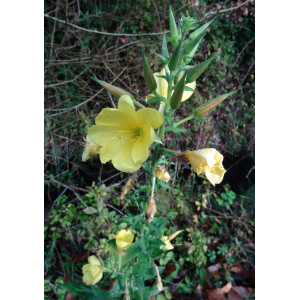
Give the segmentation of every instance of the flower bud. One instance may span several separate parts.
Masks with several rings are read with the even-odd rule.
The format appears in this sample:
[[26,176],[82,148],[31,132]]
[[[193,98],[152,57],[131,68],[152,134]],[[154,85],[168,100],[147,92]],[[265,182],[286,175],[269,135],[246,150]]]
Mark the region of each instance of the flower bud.
[[204,33],[207,27],[208,29],[208,26],[215,20],[213,19],[202,26],[189,35],[188,40],[191,40],[195,38],[199,35],[203,33],[203,31]]
[[147,210],[146,211],[148,219],[148,223],[151,223],[152,222],[156,212],[156,206],[154,198],[151,195],[148,200]]
[[171,38],[172,38],[176,39],[178,35],[177,27],[176,24],[173,13],[170,5],[169,10],[169,16],[170,28],[170,32]]
[[153,91],[157,89],[157,84],[151,69],[145,55],[144,50],[142,54],[143,56],[143,66],[145,82],[149,90]]
[[211,62],[216,56],[216,54],[214,54],[214,55],[202,63],[197,66],[188,73],[186,79],[186,83],[190,83],[196,80],[205,70],[209,65]]
[[185,84],[185,79],[186,75],[185,73],[178,83],[175,89],[173,94],[172,94],[170,102],[170,106],[172,109],[176,109],[180,106],[182,98],[184,92]]
[[237,91],[235,91],[216,97],[216,98],[205,103],[199,107],[194,111],[194,115],[197,116],[202,116],[214,108],[222,102],[228,97],[232,95],[232,94],[236,92]]
[[126,95],[130,96],[132,95],[128,92],[120,88],[114,86],[103,81],[101,81],[95,78],[91,77],[91,78],[97,82],[111,94],[119,99],[122,95]]
[[169,58],[168,47],[167,48],[166,36],[164,32],[162,42],[162,53],[161,51],[162,56]]
[[181,42],[180,42],[175,49],[173,53],[169,62],[169,70],[171,71],[175,71],[178,65],[179,60],[180,56],[181,44]]

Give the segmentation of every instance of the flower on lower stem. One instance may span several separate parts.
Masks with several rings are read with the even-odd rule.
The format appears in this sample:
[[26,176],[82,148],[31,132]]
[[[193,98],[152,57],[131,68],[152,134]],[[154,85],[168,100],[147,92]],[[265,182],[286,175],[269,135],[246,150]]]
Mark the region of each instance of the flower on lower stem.
[[155,200],[153,196],[150,196],[148,200],[148,202],[146,212],[148,219],[148,223],[151,223],[152,222],[156,212],[156,207]]
[[83,162],[87,161],[90,157],[90,155],[99,155],[100,150],[101,146],[94,144],[89,138],[87,134],[85,141],[86,143],[84,151],[82,155],[82,160]]
[[160,246],[160,249],[165,250],[170,250],[174,249],[174,247],[171,243],[170,241],[173,239],[179,234],[185,230],[179,230],[168,237],[168,236],[163,236],[161,239],[161,241],[165,243],[167,245],[164,245]]
[[117,249],[120,251],[123,251],[128,249],[132,243],[134,239],[134,236],[131,230],[127,230],[123,229],[117,233],[116,240]]
[[224,174],[226,171],[222,165],[223,157],[216,149],[212,148],[203,149],[192,151],[188,151],[185,155],[185,159],[189,161],[194,170],[198,175],[204,172],[207,178],[213,185],[218,184],[223,180]]
[[[167,98],[168,88],[168,83],[164,78],[158,77],[156,76],[165,76],[166,74],[164,67],[159,73],[154,73],[154,77],[157,83],[157,87],[156,91],[157,93],[165,98]],[[190,96],[194,93],[191,91],[184,91],[182,98],[182,102],[190,98]],[[186,86],[192,88],[194,91],[196,87],[196,81],[193,82],[188,84],[186,84]],[[145,99],[147,102],[156,96],[154,94],[149,94]],[[172,95],[173,93],[175,91],[172,91]]]
[[136,111],[131,98],[127,95],[124,95],[119,98],[118,105],[118,109],[104,108],[99,115],[95,118],[96,125],[91,127],[88,132],[89,139],[95,144],[103,147],[100,150],[100,159],[103,164],[111,160],[115,168],[121,171],[132,173],[139,169],[144,161],[148,158],[150,145],[152,144],[155,138],[154,130],[162,125],[164,118],[160,112],[154,109],[148,108],[144,108]]
[[88,285],[95,284],[99,281],[100,281],[103,275],[104,270],[102,269],[101,268],[101,264],[99,260],[98,260],[96,256],[89,256],[88,259],[89,264],[84,265],[82,269],[83,275],[83,282],[87,284]]
[[170,174],[166,171],[165,170],[165,166],[161,166],[163,167],[158,167],[156,171],[155,170],[155,175],[160,179],[166,182],[168,182],[170,179]]

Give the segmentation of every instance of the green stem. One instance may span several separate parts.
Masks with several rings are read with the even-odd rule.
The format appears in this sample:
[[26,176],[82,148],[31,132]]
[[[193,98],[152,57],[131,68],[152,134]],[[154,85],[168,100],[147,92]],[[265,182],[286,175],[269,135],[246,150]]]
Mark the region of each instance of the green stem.
[[176,154],[180,154],[178,155],[182,154],[182,152],[168,149],[167,148],[163,148],[163,151],[164,149],[167,153],[168,152]]
[[141,108],[146,108],[146,107],[137,101],[132,97],[131,98],[135,105]]
[[119,272],[121,269],[121,253],[119,251]]
[[185,122],[194,118],[196,117],[193,115],[192,115],[188,117],[184,119],[183,119],[180,121],[174,124],[173,123],[173,127],[176,127],[181,124]]

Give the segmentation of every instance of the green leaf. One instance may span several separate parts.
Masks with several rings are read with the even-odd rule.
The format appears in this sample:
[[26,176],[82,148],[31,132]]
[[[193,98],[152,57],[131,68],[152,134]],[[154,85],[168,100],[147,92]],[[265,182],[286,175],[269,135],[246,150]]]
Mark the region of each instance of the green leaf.
[[158,257],[164,253],[165,252],[157,247],[150,245],[152,246],[149,246],[147,250],[150,257],[153,259]]
[[74,295],[83,297],[88,298],[88,299],[93,297],[94,295],[90,288],[70,282],[63,284],[57,282],[56,285],[65,290],[68,291],[72,292]]
[[199,272],[200,282],[200,283],[202,286],[203,288],[204,286],[205,281],[206,279],[207,273],[205,269],[206,268],[201,268]]
[[88,207],[84,209],[83,212],[89,215],[89,214],[93,214],[97,213],[97,210],[95,208],[91,207]]
[[149,267],[150,258],[148,254],[140,253],[138,257],[138,265],[139,271],[141,275],[145,275],[144,274]]
[[129,224],[130,226],[132,224],[134,217],[135,216],[130,216],[122,218],[118,221]]
[[157,178],[158,179],[156,179],[158,184],[164,189],[170,189],[171,191],[171,189],[170,185],[166,182],[162,180]]
[[232,191],[230,190],[226,192],[227,196],[231,199],[234,200],[236,198],[236,194]]
[[112,248],[116,250],[117,250],[116,239],[112,239],[105,242]]
[[142,251],[142,250],[139,245],[138,242],[135,242],[130,245],[129,250],[128,248],[124,257],[123,255],[122,261],[123,263],[127,262],[127,261],[132,259],[139,255]]
[[148,228],[149,228],[149,235],[157,235],[161,233],[164,228],[166,223],[167,223],[167,220],[160,218],[154,217],[153,221],[150,224]]
[[192,133],[185,128],[181,126],[173,127],[169,126],[165,128],[165,132],[169,132],[170,131],[175,133],[176,134],[183,133],[187,132],[185,133],[189,133],[189,135],[192,135]]
[[147,248],[148,243],[145,237],[146,236],[141,236],[138,241],[139,245],[141,248],[144,254],[146,254]]
[[155,103],[159,103],[160,101],[167,102],[165,100],[157,97],[153,97],[153,98],[147,101],[146,103],[148,104]]
[[147,239],[150,245],[159,246],[165,246],[166,244],[160,239],[156,237],[150,237]]
[[168,123],[171,127],[173,125],[174,119],[174,115],[164,115],[164,118],[167,124]]
[[139,215],[138,215],[134,217],[132,223],[132,228],[138,230],[138,232],[140,228],[138,228],[142,220],[144,219],[143,216]]

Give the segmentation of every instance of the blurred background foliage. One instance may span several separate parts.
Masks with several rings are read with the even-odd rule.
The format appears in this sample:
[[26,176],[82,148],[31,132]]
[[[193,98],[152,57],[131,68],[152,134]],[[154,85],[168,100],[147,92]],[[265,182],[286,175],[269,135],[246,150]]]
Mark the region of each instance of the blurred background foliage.
[[[162,266],[171,263],[179,266],[183,273],[178,275],[180,286],[174,291],[171,284],[170,292],[193,293],[203,278],[199,272],[200,268],[206,269],[218,261],[240,264],[242,269],[250,272],[254,267],[254,145],[255,33],[255,10],[254,1],[198,1],[137,0],[119,1],[97,0],[51,1],[45,0],[44,63],[45,138],[44,164],[45,182],[45,299],[63,299],[67,295],[57,287],[56,282],[70,280],[69,272],[81,272],[81,267],[88,254],[96,252],[104,258],[108,250],[103,241],[114,236],[117,231],[127,226],[117,220],[128,213],[137,214],[140,208],[134,195],[145,192],[150,176],[140,171],[138,181],[125,199],[121,200],[120,195],[129,175],[115,170],[111,163],[101,164],[99,157],[94,156],[84,164],[81,160],[87,129],[94,124],[94,119],[104,107],[114,107],[118,102],[89,77],[98,78],[130,92],[142,104],[149,92],[144,82],[141,49],[145,47],[147,58],[154,72],[159,72],[162,68],[160,60],[153,52],[160,53],[161,32],[169,29],[168,10],[171,3],[176,20],[182,15],[192,17],[204,24],[207,18],[218,15],[210,26],[203,42],[190,64],[199,64],[217,51],[221,54],[198,79],[195,93],[176,110],[176,121],[189,116],[194,108],[208,100],[237,89],[234,97],[220,105],[201,119],[192,120],[184,125],[190,132],[168,133],[164,142],[167,148],[184,151],[208,147],[213,147],[223,154],[226,172],[223,183],[213,188],[203,177],[190,172],[190,164],[183,163],[179,171],[177,162],[172,165],[170,190],[159,190],[158,215],[168,219],[167,235],[184,228],[186,232],[177,238],[174,253],[160,262]],[[229,282],[253,288],[253,278],[222,267],[212,274],[209,287],[220,287]],[[86,205],[95,208],[93,212],[85,212]]]

